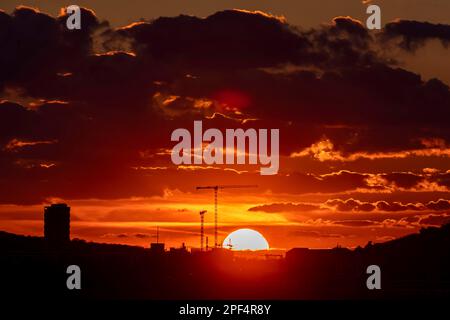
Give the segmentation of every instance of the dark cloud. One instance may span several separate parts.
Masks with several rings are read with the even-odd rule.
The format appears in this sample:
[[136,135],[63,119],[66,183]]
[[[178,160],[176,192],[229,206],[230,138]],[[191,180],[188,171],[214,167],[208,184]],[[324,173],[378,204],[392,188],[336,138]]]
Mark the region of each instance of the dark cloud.
[[327,206],[336,208],[336,210],[341,211],[372,211],[375,209],[375,205],[372,204],[367,202],[361,202],[357,200],[352,199],[348,199],[344,201],[339,199],[332,199],[334,200],[329,200],[324,204]]
[[373,221],[367,220],[343,220],[341,221],[335,221],[332,223],[339,225],[347,226],[352,227],[362,227],[371,226],[377,224]]
[[151,235],[147,234],[140,233],[136,233],[134,236],[137,238],[142,238],[140,239],[144,238],[148,238],[152,237]]
[[429,225],[440,226],[446,224],[450,222],[450,216],[449,214],[441,215],[433,215],[434,214],[422,218],[419,223],[422,225]]
[[368,31],[361,22],[350,17],[337,17],[332,20],[332,23],[323,25],[322,28],[314,29],[308,33],[312,44],[317,51],[317,55],[325,58],[324,61],[320,61],[322,65],[332,69],[339,67],[345,67],[366,66],[386,62],[371,49],[372,38]]
[[282,75],[261,70],[230,70],[217,74],[210,72],[206,74],[199,73],[197,78],[183,78],[172,87],[172,93],[190,94],[195,97],[206,97],[211,100],[224,88],[231,88],[248,97],[249,103],[243,111],[251,117],[262,119],[278,119],[291,124],[286,128],[282,127],[286,133],[282,150],[285,154],[314,144],[324,136],[330,139],[336,149],[344,154],[355,152],[389,152],[424,149],[423,139],[441,138],[445,141],[449,141],[450,135],[445,119],[450,107],[450,93],[447,87],[439,80],[422,81],[419,75],[405,70],[384,65],[371,65],[363,68],[358,67],[333,71],[326,71],[320,75],[307,71],[292,72]]
[[419,183],[425,180],[424,176],[417,174],[405,172],[393,172],[395,173],[384,174],[380,174],[380,178],[381,177],[386,180],[389,184],[394,183],[397,187],[402,188],[409,189],[414,187],[415,186]]
[[271,204],[268,204],[252,207],[247,210],[250,211],[257,211],[269,213],[290,212],[302,212],[302,211],[306,212],[310,211],[319,210],[320,208],[321,207],[315,204],[295,203],[297,204],[291,203],[275,203]]
[[436,201],[430,201],[426,203],[406,203],[387,201],[366,202],[350,198],[345,200],[339,199],[330,199],[323,203],[317,203],[313,204],[307,203],[276,203],[260,205],[249,208],[248,211],[256,211],[270,213],[296,212],[298,213],[316,211],[320,211],[325,214],[332,209],[342,213],[349,212],[367,213],[376,211],[391,212],[418,211],[443,211],[450,210],[450,200],[440,199]]
[[344,211],[366,212],[375,210],[389,212],[412,211],[424,211],[426,210],[441,211],[450,210],[450,201],[448,200],[440,199],[436,201],[430,201],[426,203],[408,203],[404,204],[400,202],[377,201],[372,203],[351,199],[343,200],[337,199],[325,201],[324,205],[336,209],[336,210],[346,212]]
[[118,30],[119,35],[130,36],[133,40],[133,47],[139,56],[145,59],[153,58],[165,63],[174,63],[187,69],[192,68],[211,68],[215,69],[232,68],[246,68],[267,67],[289,62],[295,62],[305,53],[308,43],[306,39],[294,31],[291,26],[278,18],[261,13],[257,13],[235,10],[218,12],[204,19],[183,15],[172,18],[160,18],[148,23],[138,23]]
[[135,238],[144,239],[153,237],[152,235],[143,233],[108,233],[101,236],[103,238]]
[[426,207],[429,209],[437,211],[448,210],[450,210],[450,201],[448,200],[440,199],[436,201],[431,201],[426,204]]
[[298,230],[290,233],[291,236],[302,237],[321,238],[343,238],[346,236],[345,235],[333,233],[325,233],[312,230]]
[[430,179],[431,181],[435,182],[440,185],[445,187],[450,188],[450,170],[446,171],[448,172],[442,173],[438,173],[431,176]]
[[392,202],[380,201],[376,203],[376,208],[381,211],[393,212],[400,211],[404,211],[411,210],[415,211],[420,210],[424,210],[425,208],[423,205],[419,204],[404,204],[397,202]]
[[362,218],[354,217],[353,219],[337,220],[333,220],[332,223],[334,224],[346,226],[358,227],[377,226],[396,227],[400,228],[407,227],[430,226],[428,225],[440,226],[449,222],[450,220],[450,215],[444,212],[437,214],[428,214],[405,216],[386,216],[382,215],[375,217],[372,219],[369,217]]
[[427,22],[423,22],[407,20],[400,20],[388,23],[387,23],[383,31],[382,36],[385,40],[400,39],[399,45],[404,49],[410,51],[414,51],[421,46],[423,46],[427,40],[435,39],[440,40],[443,45],[447,48],[450,41],[450,25],[444,24],[435,24]]
[[83,29],[72,31],[67,29],[65,24],[67,16],[62,16],[55,18],[31,8],[21,6],[10,15],[0,11],[0,41],[2,48],[0,55],[0,67],[2,71],[0,78],[0,87],[6,83],[31,88],[40,82],[53,79],[57,72],[64,72],[69,69],[76,67],[79,62],[91,52],[93,43],[92,34],[101,25],[93,12],[87,9],[82,8]]

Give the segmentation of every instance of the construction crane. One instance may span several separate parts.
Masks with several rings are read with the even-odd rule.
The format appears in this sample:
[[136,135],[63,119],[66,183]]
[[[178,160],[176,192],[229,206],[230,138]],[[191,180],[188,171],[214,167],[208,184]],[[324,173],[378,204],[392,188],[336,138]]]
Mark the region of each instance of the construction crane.
[[218,190],[221,189],[242,188],[253,188],[258,186],[256,185],[214,185],[212,186],[198,186],[197,185],[196,190],[210,189],[214,190],[214,229],[215,227],[214,234],[214,247],[217,248],[219,247],[218,242]]
[[204,251],[204,245],[203,247],[204,241],[204,215],[207,211],[205,210],[203,210],[198,213],[200,213],[201,225],[200,229],[201,235],[201,251]]

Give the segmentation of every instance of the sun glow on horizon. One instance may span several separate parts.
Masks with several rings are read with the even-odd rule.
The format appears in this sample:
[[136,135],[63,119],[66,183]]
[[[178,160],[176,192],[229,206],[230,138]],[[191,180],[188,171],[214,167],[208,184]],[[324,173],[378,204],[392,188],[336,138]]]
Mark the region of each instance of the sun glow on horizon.
[[224,239],[222,246],[226,248],[229,248],[233,250],[250,250],[254,251],[259,250],[269,250],[269,245],[267,241],[262,234],[254,230],[245,228],[243,229],[239,229],[232,232]]

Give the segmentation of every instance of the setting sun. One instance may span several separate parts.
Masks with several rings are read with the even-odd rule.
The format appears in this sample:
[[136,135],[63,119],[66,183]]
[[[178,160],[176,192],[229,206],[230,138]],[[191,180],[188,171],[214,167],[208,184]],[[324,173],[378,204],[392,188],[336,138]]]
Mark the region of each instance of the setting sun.
[[269,250],[269,245],[267,241],[262,234],[254,230],[250,229],[239,229],[232,232],[224,239],[223,243],[223,247],[229,248],[233,250]]

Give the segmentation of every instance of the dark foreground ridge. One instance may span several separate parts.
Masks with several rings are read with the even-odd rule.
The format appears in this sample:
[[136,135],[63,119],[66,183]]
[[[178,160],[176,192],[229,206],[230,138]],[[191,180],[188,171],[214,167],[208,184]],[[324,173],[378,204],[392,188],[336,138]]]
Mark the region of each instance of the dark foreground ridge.
[[[51,246],[44,238],[23,236],[0,232],[0,267],[2,297],[41,298],[121,299],[362,299],[421,298],[442,298],[450,296],[450,223],[439,228],[432,227],[402,238],[353,250],[342,248],[319,250],[298,248],[288,251],[285,258],[273,259],[258,259],[235,256],[228,250],[189,253],[183,249],[167,252],[123,245],[89,243],[83,240],[72,240],[60,246]],[[82,290],[68,290],[66,286],[66,270],[69,265],[77,265],[81,268]],[[369,265],[378,265],[381,269],[381,290],[369,290],[365,284],[369,275],[365,272]]]

